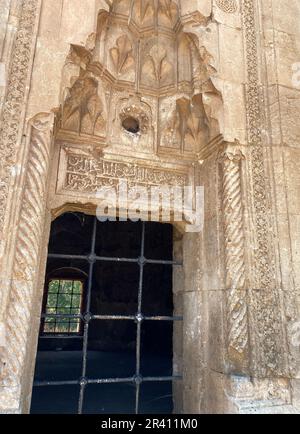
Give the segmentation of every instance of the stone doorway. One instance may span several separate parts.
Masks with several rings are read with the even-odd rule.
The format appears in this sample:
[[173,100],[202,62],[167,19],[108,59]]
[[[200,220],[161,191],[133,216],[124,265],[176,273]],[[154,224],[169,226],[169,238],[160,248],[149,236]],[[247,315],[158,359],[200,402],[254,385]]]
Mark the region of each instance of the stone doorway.
[[178,372],[180,353],[180,330],[182,326],[182,316],[178,315],[178,306],[174,306],[172,282],[173,268],[182,266],[175,259],[173,238],[175,230],[171,224],[120,221],[100,223],[96,217],[75,212],[62,215],[53,222],[51,229],[40,331],[31,409],[32,413],[170,413],[174,410],[173,400],[176,395],[178,399],[182,373]]

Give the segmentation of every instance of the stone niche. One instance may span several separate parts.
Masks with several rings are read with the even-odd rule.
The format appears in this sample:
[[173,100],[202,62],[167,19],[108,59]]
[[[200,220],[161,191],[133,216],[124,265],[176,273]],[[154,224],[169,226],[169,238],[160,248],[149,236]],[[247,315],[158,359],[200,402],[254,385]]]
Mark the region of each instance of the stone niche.
[[[165,0],[153,1],[122,0],[113,2],[110,11],[99,11],[96,33],[90,36],[85,47],[72,45],[63,73],[58,139],[81,143],[93,143],[98,150],[118,155],[148,158],[167,157],[176,160],[179,156],[182,161],[195,161],[196,156],[206,144],[220,133],[218,120],[222,107],[222,97],[210,78],[216,73],[213,65],[213,59],[196,35],[184,29],[191,24],[180,17],[178,2]],[[199,15],[198,20],[203,27],[207,25],[208,19]]]

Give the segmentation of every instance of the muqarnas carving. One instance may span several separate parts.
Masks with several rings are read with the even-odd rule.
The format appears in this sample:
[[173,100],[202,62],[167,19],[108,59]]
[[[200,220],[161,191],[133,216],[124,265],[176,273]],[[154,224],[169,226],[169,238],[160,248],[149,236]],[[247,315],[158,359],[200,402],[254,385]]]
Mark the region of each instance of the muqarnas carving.
[[119,13],[124,13],[127,5],[128,10],[132,10],[132,18],[136,25],[141,26],[154,25],[156,17],[158,17],[158,23],[161,25],[174,25],[178,19],[179,14],[178,7],[174,1],[170,0],[131,0],[126,2],[127,3],[116,5],[116,11]]
[[[80,142],[90,142],[92,135],[108,149],[111,147],[112,152],[141,153],[156,153],[160,155],[173,153],[176,158],[180,155],[187,159],[193,159],[202,147],[221,132],[223,106],[221,94],[215,87],[213,78],[216,74],[214,59],[194,33],[186,32],[185,28],[191,30],[190,25],[181,20],[177,3],[169,0],[123,0],[112,3],[110,11],[103,11],[99,13],[96,32],[90,36],[85,47],[72,45],[64,70],[61,94],[62,108],[62,125],[61,138],[66,131],[68,140],[69,131],[80,135]],[[207,24],[203,17],[203,26]]]
[[164,16],[171,22],[169,23],[174,23],[174,21],[177,17],[178,19],[178,8],[176,4],[171,0],[159,0],[158,5],[158,11],[161,12],[161,13],[164,18]]
[[77,79],[73,85],[69,90],[69,94],[64,103],[62,113],[62,125],[63,129],[75,132],[79,134],[86,134],[100,136],[105,135],[106,123],[104,116],[104,109],[103,104],[98,94],[98,83],[94,78],[88,77]]
[[181,151],[186,151],[198,152],[201,144],[207,143],[209,136],[209,130],[208,119],[205,112],[202,99],[202,95],[198,94],[191,98],[183,97],[177,100],[176,101],[176,107],[171,116],[171,118],[167,123],[162,135],[162,140],[165,146],[180,148]]
[[142,70],[143,75],[147,78],[148,77],[159,83],[161,82],[172,72],[173,68],[171,64],[167,58],[167,51],[165,47],[160,43],[156,43],[150,49],[148,55],[144,64]]
[[134,60],[133,47],[131,42],[127,35],[124,35],[119,37],[116,41],[116,46],[111,49],[110,54],[117,74],[125,73],[134,66],[135,62]]

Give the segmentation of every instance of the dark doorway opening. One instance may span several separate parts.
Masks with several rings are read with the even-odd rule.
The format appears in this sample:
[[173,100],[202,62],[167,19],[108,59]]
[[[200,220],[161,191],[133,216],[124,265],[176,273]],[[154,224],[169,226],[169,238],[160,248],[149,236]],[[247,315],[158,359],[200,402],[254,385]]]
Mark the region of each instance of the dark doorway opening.
[[53,222],[50,237],[43,307],[31,408],[31,414],[84,413],[108,414],[115,413],[173,413],[172,385],[179,377],[173,376],[173,323],[183,318],[173,316],[172,272],[173,268],[173,226],[166,224],[122,221],[101,223],[94,217],[79,213],[67,213]]

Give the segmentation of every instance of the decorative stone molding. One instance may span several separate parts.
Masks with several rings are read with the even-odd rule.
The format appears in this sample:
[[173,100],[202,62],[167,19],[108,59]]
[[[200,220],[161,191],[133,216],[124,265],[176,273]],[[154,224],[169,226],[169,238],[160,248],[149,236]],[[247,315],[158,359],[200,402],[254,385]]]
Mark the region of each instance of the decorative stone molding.
[[267,219],[267,212],[268,206],[266,194],[267,186],[264,163],[262,136],[262,111],[261,107],[262,103],[259,83],[258,54],[257,38],[255,22],[255,12],[253,0],[243,0],[243,17],[246,47],[246,54],[247,72],[248,78],[246,88],[246,94],[248,133],[249,144],[251,147],[251,154],[253,181],[253,200],[255,211],[256,235],[258,245],[256,251],[257,283],[256,288],[271,288],[273,281],[272,276],[274,273],[271,267],[272,262],[270,258],[268,234],[269,230],[269,223]]
[[260,84],[259,75],[256,15],[254,0],[242,0],[242,7],[243,27],[244,32],[247,75],[246,94],[246,105],[248,140],[251,152],[252,192],[256,243],[255,256],[255,267],[256,279],[255,286],[257,290],[253,292],[251,299],[251,306],[253,321],[253,333],[256,344],[253,351],[254,363],[253,369],[263,375],[282,374],[285,369],[282,355],[288,350],[284,348],[285,338],[283,333],[282,312],[279,295],[275,286],[273,259],[271,251],[272,247],[270,233],[270,211],[267,198],[268,184],[265,165],[262,134],[263,124],[263,108],[264,102]]
[[244,222],[241,177],[241,163],[244,157],[241,151],[235,146],[226,146],[222,152],[219,160],[222,167],[223,218],[225,239],[225,264],[226,274],[227,308],[228,346],[228,355],[235,368],[242,369],[248,362],[248,309],[247,294],[245,290],[246,275],[245,254],[245,245]]
[[[24,370],[28,337],[30,329],[33,301],[39,270],[41,242],[43,233],[47,188],[52,140],[53,114],[41,113],[31,120],[31,138],[24,190],[21,207],[20,218],[16,242],[16,247],[11,285],[6,317],[6,343],[4,360],[5,364],[0,377],[0,387],[9,388],[10,392],[14,390],[14,398],[17,403],[20,398],[22,374]],[[3,401],[3,394],[1,394],[0,407],[4,409],[6,405]]]
[[8,76],[7,90],[3,108],[2,117],[0,121],[0,221],[0,241],[1,239],[4,226],[10,182],[10,173],[11,167],[15,160],[16,150],[18,146],[23,129],[24,123],[24,106],[25,108],[29,88],[27,82],[31,74],[31,67],[34,51],[36,36],[36,28],[39,15],[41,0],[23,0],[19,25],[11,56],[10,70]]

